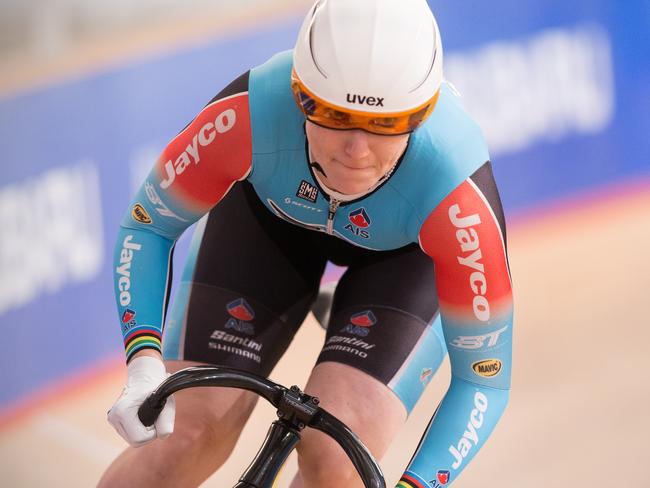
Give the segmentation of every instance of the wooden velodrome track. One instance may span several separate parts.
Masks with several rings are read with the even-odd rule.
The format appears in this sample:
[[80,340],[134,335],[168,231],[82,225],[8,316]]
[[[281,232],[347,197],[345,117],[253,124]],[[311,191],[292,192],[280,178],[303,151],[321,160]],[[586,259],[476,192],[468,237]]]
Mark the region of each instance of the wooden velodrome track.
[[[488,486],[527,488],[611,486],[642,488],[650,486],[648,406],[650,402],[648,375],[650,323],[647,313],[650,267],[650,178],[641,183],[598,194],[535,215],[527,214],[512,219],[509,235],[510,260],[515,287],[516,316],[513,389],[509,408],[491,439],[454,486],[458,488]],[[106,423],[105,413],[123,386],[124,368],[117,359],[48,394],[44,394],[29,407],[0,420],[0,487],[93,487],[104,469],[125,445]],[[398,480],[450,378],[447,360],[382,463],[390,487]],[[228,464],[203,486],[217,488],[232,486],[259,446],[274,413],[271,405],[259,403]],[[304,325],[290,350],[270,376],[283,384],[305,384],[309,369],[295,366],[314,363],[325,333],[310,319]],[[296,466],[293,458],[284,471],[280,487],[286,487]]]
[[[644,181],[559,205],[535,214],[520,215],[510,220],[508,240],[516,307],[513,390],[508,411],[487,444],[454,486],[477,487],[527,488],[613,486],[640,488],[650,487],[650,424],[647,420],[650,397],[649,365],[650,321],[648,310],[650,263],[650,177]],[[93,487],[108,464],[126,446],[106,422],[105,414],[121,389],[126,375],[121,358],[116,358],[38,394],[18,409],[0,413],[0,488],[40,487]],[[211,32],[250,27],[250,15],[235,11],[204,16],[195,23],[174,23],[174,29],[139,29],[137,37],[119,36],[107,42],[85,42],[63,61],[26,64],[21,53],[13,59],[0,59],[0,94],[18,92],[57,79],[63,79],[158,51],[178,47],[178,39],[200,43]],[[382,463],[390,487],[398,480],[449,380],[449,367],[446,361],[412,414],[408,422]],[[274,415],[272,407],[260,401],[229,462],[203,486],[210,488],[231,487],[256,451]],[[270,376],[279,383],[304,385],[310,369],[295,366],[314,363],[325,333],[311,320],[307,320],[290,350]],[[304,11],[310,0],[279,0],[271,7],[257,10],[258,22]],[[286,487],[296,467],[293,457],[284,471],[279,488]],[[219,18],[220,26],[208,20]],[[134,55],[133,45],[141,46]]]

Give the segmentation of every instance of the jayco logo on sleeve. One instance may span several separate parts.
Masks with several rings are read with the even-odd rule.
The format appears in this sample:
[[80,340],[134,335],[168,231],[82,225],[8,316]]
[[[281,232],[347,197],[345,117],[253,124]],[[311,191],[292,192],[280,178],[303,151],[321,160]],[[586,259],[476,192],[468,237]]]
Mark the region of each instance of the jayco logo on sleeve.
[[121,306],[126,307],[131,303],[131,298],[130,291],[131,286],[130,273],[131,265],[135,251],[141,250],[142,245],[132,242],[134,235],[127,235],[124,239],[122,249],[120,255],[120,265],[116,269],[116,273],[121,276],[118,280],[119,300]]
[[448,449],[454,458],[454,462],[451,467],[456,470],[462,465],[463,461],[468,455],[471,449],[479,443],[479,437],[478,433],[484,422],[484,415],[487,411],[488,407],[488,399],[481,391],[476,391],[474,398],[474,407],[471,411],[469,421],[463,435],[458,442],[456,446],[450,445]]
[[490,306],[486,296],[488,284],[486,279],[484,265],[479,261],[483,258],[480,246],[479,236],[474,227],[482,222],[478,213],[463,217],[459,217],[461,210],[459,204],[455,204],[449,207],[448,213],[451,223],[457,228],[456,237],[461,249],[461,253],[471,253],[471,254],[457,257],[460,264],[474,270],[470,275],[469,280],[469,284],[474,296],[472,305],[474,314],[478,320],[485,322],[490,319]]
[[356,94],[352,94],[348,93],[345,99],[350,103],[362,105],[374,106],[379,107],[383,107],[384,97],[379,97],[365,96]]
[[229,131],[235,126],[237,117],[235,110],[228,109],[218,115],[215,120],[204,125],[193,137],[191,142],[173,163],[171,159],[165,163],[165,167],[166,178],[160,182],[161,189],[167,189],[175,181],[176,175],[180,175],[189,167],[191,163],[198,165],[201,157],[199,148],[208,146],[217,138],[217,133],[223,134]]

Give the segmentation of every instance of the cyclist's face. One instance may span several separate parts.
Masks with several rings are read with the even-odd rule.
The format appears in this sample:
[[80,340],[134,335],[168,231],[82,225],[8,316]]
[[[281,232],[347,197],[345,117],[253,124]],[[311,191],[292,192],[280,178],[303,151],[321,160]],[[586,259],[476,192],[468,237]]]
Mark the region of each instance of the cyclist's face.
[[359,130],[337,130],[324,128],[307,121],[306,126],[306,132],[313,160],[319,163],[326,175],[319,173],[319,178],[330,188],[344,194],[352,194],[364,192],[370,188],[391,169],[406,148],[409,134],[393,136],[378,135]]

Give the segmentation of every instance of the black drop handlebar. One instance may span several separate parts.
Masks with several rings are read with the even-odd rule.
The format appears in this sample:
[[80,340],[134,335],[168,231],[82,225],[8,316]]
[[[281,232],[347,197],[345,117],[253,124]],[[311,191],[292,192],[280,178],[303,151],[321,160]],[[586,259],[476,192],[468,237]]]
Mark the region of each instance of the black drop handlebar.
[[277,413],[280,420],[273,423],[266,440],[255,461],[249,468],[245,476],[236,487],[265,486],[266,477],[260,475],[258,471],[271,470],[275,473],[280,467],[300,437],[298,432],[307,426],[323,432],[335,440],[344,450],[353,463],[366,488],[385,488],[385,480],[378,464],[357,436],[343,423],[320,406],[318,398],[303,393],[296,385],[289,389],[257,375],[243,371],[223,367],[201,366],[185,369],[172,374],[146,399],[139,409],[138,417],[145,426],[152,426],[164,407],[168,396],[182,389],[194,387],[230,387],[248,390],[261,396],[278,409]]

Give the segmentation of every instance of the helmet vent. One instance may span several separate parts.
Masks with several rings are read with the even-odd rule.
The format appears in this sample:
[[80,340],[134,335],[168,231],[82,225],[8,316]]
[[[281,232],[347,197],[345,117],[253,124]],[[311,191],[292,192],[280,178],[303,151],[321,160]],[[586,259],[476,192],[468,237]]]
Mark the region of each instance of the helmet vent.
[[[414,88],[409,91],[409,93],[413,93],[418,89],[426,82],[430,75],[434,67],[437,55],[438,47],[439,46],[435,45],[434,46],[433,54],[430,62],[429,67],[424,77]],[[436,29],[435,23],[433,26],[435,33]],[[435,44],[435,39],[434,42]]]
[[309,29],[309,48],[311,57],[314,64],[317,69],[321,74],[324,78],[328,78],[327,74],[320,65],[317,60],[314,51],[314,43],[313,41],[314,31],[313,31],[317,13],[326,1],[322,0],[316,4],[313,10],[312,15],[310,22]]

